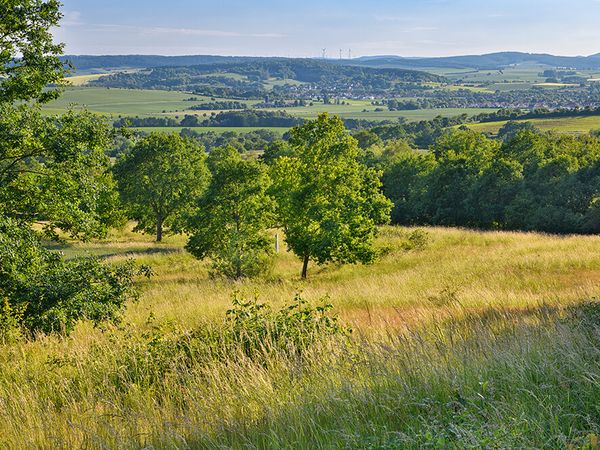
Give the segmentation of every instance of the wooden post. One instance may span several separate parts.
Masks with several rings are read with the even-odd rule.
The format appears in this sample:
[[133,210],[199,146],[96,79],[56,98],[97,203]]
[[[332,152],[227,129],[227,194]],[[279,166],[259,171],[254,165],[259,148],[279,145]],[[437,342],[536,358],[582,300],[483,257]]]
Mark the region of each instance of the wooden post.
[[280,234],[276,233],[275,240],[275,252],[278,253],[279,253],[279,235]]

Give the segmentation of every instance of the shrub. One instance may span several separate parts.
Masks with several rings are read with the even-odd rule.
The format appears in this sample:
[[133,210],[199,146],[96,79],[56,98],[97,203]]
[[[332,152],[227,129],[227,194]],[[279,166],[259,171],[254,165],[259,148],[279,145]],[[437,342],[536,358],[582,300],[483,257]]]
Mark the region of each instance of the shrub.
[[415,250],[424,250],[429,244],[430,240],[430,236],[428,232],[421,229],[416,229],[408,234],[405,242],[402,243],[401,248],[406,251]]
[[58,253],[52,252],[43,247],[38,235],[26,225],[21,225],[11,220],[0,221],[0,300],[4,301],[0,308],[0,327],[6,332],[20,327],[31,334],[41,332],[45,333],[60,332],[67,334],[73,330],[77,322],[84,320],[90,320],[96,325],[109,321],[117,321],[126,301],[137,298],[137,292],[133,285],[134,277],[141,274],[150,275],[148,267],[136,267],[132,261],[119,265],[102,264],[97,258],[79,258],[67,261]]
[[351,329],[340,324],[338,318],[329,314],[333,307],[323,298],[318,306],[311,305],[299,295],[295,296],[294,301],[275,311],[266,304],[259,303],[257,299],[246,300],[236,293],[233,300],[233,308],[227,312],[226,333],[230,339],[242,346],[245,353],[249,356],[265,351],[270,351],[274,349],[289,350],[301,353],[305,349],[324,338],[339,335],[347,335],[351,333]]
[[23,319],[23,308],[13,308],[6,297],[3,298],[0,298],[0,344],[3,344],[16,341],[20,339],[22,335],[20,325]]
[[[170,378],[164,375],[184,376],[192,370],[212,366],[217,362],[231,364],[247,358],[259,364],[267,364],[271,356],[302,356],[311,348],[331,338],[345,338],[352,332],[350,328],[341,324],[336,316],[331,314],[332,306],[324,299],[316,305],[312,305],[297,295],[293,301],[279,309],[273,309],[255,298],[248,300],[236,292],[233,298],[233,306],[226,314],[225,320],[220,324],[205,324],[192,330],[182,330],[168,323],[153,324],[153,319],[149,319],[150,329],[142,335],[143,341],[128,340],[121,352],[123,356],[119,369],[110,375],[118,386],[128,389],[131,383],[147,387],[159,385]],[[100,345],[92,354],[92,358],[101,358],[105,350]]]

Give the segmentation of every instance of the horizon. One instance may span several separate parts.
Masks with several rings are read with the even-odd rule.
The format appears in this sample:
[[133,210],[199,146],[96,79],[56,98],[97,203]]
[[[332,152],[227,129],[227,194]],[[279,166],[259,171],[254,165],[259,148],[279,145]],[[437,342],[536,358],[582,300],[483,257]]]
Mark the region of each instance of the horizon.
[[[116,53],[112,54],[104,53],[65,53],[63,57],[74,56],[78,57],[85,56],[99,57],[124,56],[145,56],[168,57],[195,57],[200,56],[242,58],[273,58],[296,59],[322,59],[336,61],[341,59],[334,57],[311,56],[305,57],[299,57],[280,55],[267,55],[227,54],[199,54],[193,54],[189,53],[177,54],[141,53]],[[543,52],[534,52],[508,50],[504,51],[496,51],[487,53],[471,54],[452,54],[444,56],[407,56],[395,54],[372,54],[357,56],[350,58],[342,58],[342,60],[354,60],[363,58],[388,57],[393,58],[416,59],[429,59],[448,58],[485,56],[497,54],[513,54],[546,55],[558,57],[575,58],[588,58],[600,55],[600,51],[588,54],[583,54],[571,55]]]
[[485,54],[503,52],[508,48],[518,52],[572,56],[597,54],[596,42],[600,41],[600,31],[595,20],[600,14],[600,0],[574,0],[567,6],[559,0],[493,1],[482,4],[473,0],[423,0],[417,4],[406,1],[379,0],[376,4],[365,4],[356,0],[334,0],[326,5],[310,0],[292,6],[271,0],[258,0],[250,4],[237,0],[225,0],[217,5],[202,1],[182,0],[167,4],[154,0],[106,1],[99,4],[90,0],[64,0],[64,18],[56,31],[57,39],[66,44],[65,53],[75,55],[162,55],[169,56],[204,55],[312,58],[322,56],[322,49],[326,48],[329,59],[339,59],[340,48],[346,59],[350,50],[352,57],[387,55],[424,58]]

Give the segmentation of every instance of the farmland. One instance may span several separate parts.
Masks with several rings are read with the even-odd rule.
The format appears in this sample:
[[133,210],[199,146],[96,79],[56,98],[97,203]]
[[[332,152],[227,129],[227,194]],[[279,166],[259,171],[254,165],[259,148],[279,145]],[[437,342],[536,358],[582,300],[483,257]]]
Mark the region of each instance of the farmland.
[[[583,134],[600,129],[600,116],[594,116],[590,117],[570,117],[551,119],[531,119],[526,121],[543,131],[551,131],[560,133],[575,134]],[[486,133],[496,134],[501,127],[507,123],[504,120],[499,122],[493,122],[473,124],[467,125],[473,130]]]
[[[59,99],[48,104],[44,109],[49,114],[57,114],[65,111],[70,107],[85,107],[93,112],[114,116],[167,117],[181,116],[188,114],[201,115],[221,112],[221,110],[205,111],[195,111],[188,109],[194,104],[212,101],[209,97],[198,97],[187,92],[132,89],[114,89],[91,87],[72,87],[66,89],[64,93]],[[490,110],[481,108],[460,108],[429,109],[409,111],[375,111],[379,108],[371,104],[371,101],[348,100],[346,105],[326,104],[317,102],[312,106],[288,108],[287,112],[295,116],[306,118],[314,118],[321,112],[328,112],[344,118],[363,119],[375,121],[394,120],[401,118],[411,121],[431,119],[439,115],[449,117],[465,113],[470,115],[474,115]],[[250,106],[258,102],[255,100],[244,101]],[[198,101],[192,102],[188,100],[192,96],[198,98]],[[265,109],[275,111],[282,108]],[[219,98],[215,100],[227,100]]]
[[62,113],[71,106],[87,107],[90,111],[110,115],[132,115],[149,116],[165,114],[169,112],[184,110],[191,105],[184,100],[190,97],[190,93],[171,91],[149,90],[131,90],[85,87],[73,87],[66,89],[61,97],[47,105],[44,110],[50,113]]
[[[140,301],[128,308],[122,325],[102,331],[83,324],[70,338],[51,337],[0,347],[0,399],[0,445],[6,448],[43,447],[49,442],[58,447],[132,448],[145,447],[238,447],[283,448],[292,442],[299,447],[405,447],[478,445],[486,441],[501,447],[580,447],[595,442],[600,386],[594,374],[600,367],[600,343],[597,336],[597,307],[586,302],[599,294],[600,241],[598,237],[555,237],[537,234],[481,232],[436,228],[426,229],[427,243],[416,248],[407,245],[412,229],[385,227],[377,241],[385,256],[371,266],[321,266],[306,283],[298,279],[299,260],[285,252],[279,254],[272,274],[262,279],[233,283],[208,277],[208,267],[182,251],[183,238],[169,238],[162,245],[127,231],[113,232],[107,240],[85,244],[69,241],[59,248],[68,256],[95,254],[115,263],[129,257],[152,266],[155,274],[149,281],[138,281],[143,291]],[[278,308],[300,291],[306,300],[317,303],[326,295],[342,322],[353,327],[352,336],[322,343],[300,356],[274,349],[258,359],[232,353],[228,362],[211,357],[193,337],[196,330],[222,325],[235,290]]]
[[178,133],[185,129],[194,131],[200,133],[211,133],[209,132],[222,133],[232,132],[239,133],[246,133],[261,130],[271,131],[281,136],[287,132],[290,128],[282,127],[132,127],[134,130],[146,132],[155,132]]

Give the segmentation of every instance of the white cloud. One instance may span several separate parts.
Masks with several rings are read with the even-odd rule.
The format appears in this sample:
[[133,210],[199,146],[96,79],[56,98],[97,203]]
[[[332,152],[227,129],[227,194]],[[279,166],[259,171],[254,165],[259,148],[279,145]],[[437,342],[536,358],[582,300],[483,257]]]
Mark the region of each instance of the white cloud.
[[152,34],[157,33],[175,34],[187,36],[221,37],[239,37],[262,38],[278,38],[285,37],[285,35],[276,33],[244,33],[227,31],[189,28],[154,27],[143,27],[143,32]]
[[81,12],[77,11],[66,11],[63,13],[63,17],[60,23],[63,26],[79,26],[83,25],[82,17]]

